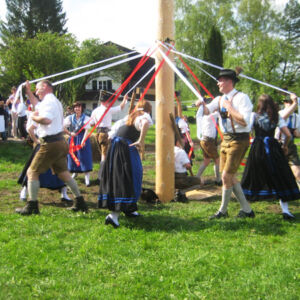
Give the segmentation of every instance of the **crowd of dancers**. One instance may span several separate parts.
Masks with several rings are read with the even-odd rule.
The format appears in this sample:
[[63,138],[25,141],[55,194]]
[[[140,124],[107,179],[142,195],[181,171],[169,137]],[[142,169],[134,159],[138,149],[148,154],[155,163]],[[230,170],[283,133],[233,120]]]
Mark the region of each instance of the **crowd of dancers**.
[[[288,202],[300,198],[299,184],[300,180],[300,163],[294,138],[299,136],[299,119],[295,111],[297,107],[297,97],[294,93],[284,100],[284,109],[278,111],[277,105],[269,95],[261,95],[258,100],[257,111],[253,113],[253,105],[248,96],[234,87],[239,80],[236,72],[230,69],[222,69],[217,78],[217,84],[221,95],[213,99],[200,99],[194,103],[198,109],[196,114],[197,126],[197,134],[203,154],[203,161],[196,175],[191,172],[194,145],[190,135],[188,125],[182,114],[177,94],[176,123],[180,133],[176,135],[174,148],[175,168],[175,189],[183,194],[186,188],[197,185],[203,186],[203,172],[210,162],[214,161],[215,184],[223,187],[220,207],[210,219],[228,218],[228,205],[233,194],[241,205],[237,218],[254,218],[255,214],[249,202],[268,199],[276,199],[280,202],[283,218],[290,220],[295,218],[288,208]],[[77,102],[73,104],[73,113],[64,118],[62,103],[54,96],[52,83],[44,79],[36,85],[35,93],[32,92],[30,83],[26,82],[26,93],[31,109],[27,117],[26,131],[34,143],[34,150],[19,179],[23,187],[20,199],[28,199],[25,206],[16,210],[21,215],[39,214],[38,193],[40,187],[60,188],[63,201],[71,201],[66,191],[70,189],[75,199],[69,210],[86,212],[88,208],[74,178],[81,173],[85,175],[85,186],[90,187],[90,173],[93,167],[91,142],[89,136],[91,127],[96,126],[96,137],[98,150],[102,154],[98,176],[99,183],[98,207],[110,209],[104,223],[119,228],[119,216],[122,212],[128,217],[139,217],[137,204],[142,188],[143,168],[138,150],[143,148],[148,129],[153,123],[151,117],[151,104],[145,100],[139,101],[134,109],[124,118],[112,125],[112,115],[124,109],[127,99],[126,95],[120,105],[111,108],[109,102],[102,99],[101,105],[95,109],[89,117],[83,113],[82,105]],[[249,147],[251,131],[255,133],[241,182],[237,178],[237,172]],[[222,140],[219,152],[217,142],[218,130]],[[66,133],[69,137],[68,143],[65,138]],[[13,99],[12,104],[16,103],[18,99]]]

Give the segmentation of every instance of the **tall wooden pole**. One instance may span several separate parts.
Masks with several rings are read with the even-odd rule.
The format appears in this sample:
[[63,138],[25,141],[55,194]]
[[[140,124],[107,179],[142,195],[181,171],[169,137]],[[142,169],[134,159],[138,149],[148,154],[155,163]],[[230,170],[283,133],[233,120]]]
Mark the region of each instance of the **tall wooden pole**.
[[[157,76],[155,81],[156,89],[156,170],[156,192],[162,202],[170,202],[174,197],[174,131],[173,131],[169,115],[170,113],[174,113],[174,73],[168,65],[165,62]],[[161,41],[168,39],[174,40],[174,22],[173,18],[174,10],[174,5],[173,0],[158,0],[159,4],[158,5],[159,14],[158,23],[158,32],[157,39]],[[157,52],[156,65],[157,68],[163,57]],[[172,54],[170,53],[169,58],[173,60]],[[164,52],[166,50],[162,48]]]

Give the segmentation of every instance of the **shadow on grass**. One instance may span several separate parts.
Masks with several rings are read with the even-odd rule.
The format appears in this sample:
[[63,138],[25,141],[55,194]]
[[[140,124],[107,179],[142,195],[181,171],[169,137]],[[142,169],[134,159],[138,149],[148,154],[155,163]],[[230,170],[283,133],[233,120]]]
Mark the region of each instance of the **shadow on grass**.
[[129,228],[142,229],[146,231],[164,231],[172,233],[187,231],[186,232],[194,231],[197,232],[204,230],[229,231],[237,232],[238,231],[247,231],[262,235],[285,235],[287,232],[286,228],[288,225],[293,226],[293,223],[299,223],[300,215],[295,213],[295,215],[298,219],[292,222],[283,221],[281,215],[269,215],[263,214],[254,219],[240,219],[230,218],[222,220],[211,220],[202,217],[196,218],[185,218],[174,216],[157,215],[149,216],[141,216],[140,218],[130,219],[123,225]]
[[0,151],[0,157],[4,158],[6,163],[8,162],[15,163],[20,163],[24,164],[29,157],[31,152],[32,152],[32,148],[27,144],[23,141],[5,141],[7,142],[1,144]]

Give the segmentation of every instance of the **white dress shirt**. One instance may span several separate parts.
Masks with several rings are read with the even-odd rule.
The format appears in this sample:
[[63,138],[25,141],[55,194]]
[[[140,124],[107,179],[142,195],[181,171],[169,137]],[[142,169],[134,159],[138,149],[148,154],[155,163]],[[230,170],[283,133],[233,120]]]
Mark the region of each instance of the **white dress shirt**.
[[191,163],[186,152],[182,149],[176,146],[174,148],[174,153],[175,157],[174,161],[175,163],[175,172],[178,173],[186,173],[187,171],[186,167],[184,165]]
[[[109,109],[100,123],[97,127],[99,128],[102,127],[106,127],[110,129],[112,125],[112,115],[121,111],[121,107],[119,106],[115,106],[117,107],[110,107]],[[92,114],[91,115],[92,120],[92,124],[97,124],[97,123],[100,119],[106,110],[108,108],[102,104],[100,106],[93,110]]]
[[[233,125],[236,133],[250,132],[250,118],[253,106],[249,97],[245,94],[239,91],[239,92],[234,88],[230,93],[219,96],[214,99],[211,103],[206,106],[211,113],[219,109],[219,101],[220,103],[220,107],[222,107],[225,97],[230,100],[234,96],[232,100],[232,107],[242,115],[247,125],[246,127],[241,125],[234,120],[233,121]],[[220,119],[220,128],[223,133],[233,133],[231,121],[229,117],[224,120]]]
[[51,124],[45,125],[38,123],[37,132],[38,137],[44,137],[50,135],[54,135],[63,132],[63,120],[64,122],[63,113],[63,108],[61,102],[56,98],[54,94],[50,93],[48,93],[39,104],[37,109],[40,117],[46,118],[51,120]]

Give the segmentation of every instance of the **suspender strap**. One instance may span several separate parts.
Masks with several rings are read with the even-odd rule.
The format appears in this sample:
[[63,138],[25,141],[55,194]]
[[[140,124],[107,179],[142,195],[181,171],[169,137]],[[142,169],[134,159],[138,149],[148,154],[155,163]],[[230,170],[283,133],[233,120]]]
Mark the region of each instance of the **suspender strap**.
[[[235,132],[235,130],[232,116],[229,114],[228,115],[228,116],[230,119],[233,132],[234,134]],[[238,90],[229,100],[232,104],[233,99],[239,92]],[[221,98],[223,97],[219,97],[219,113],[221,109]]]

